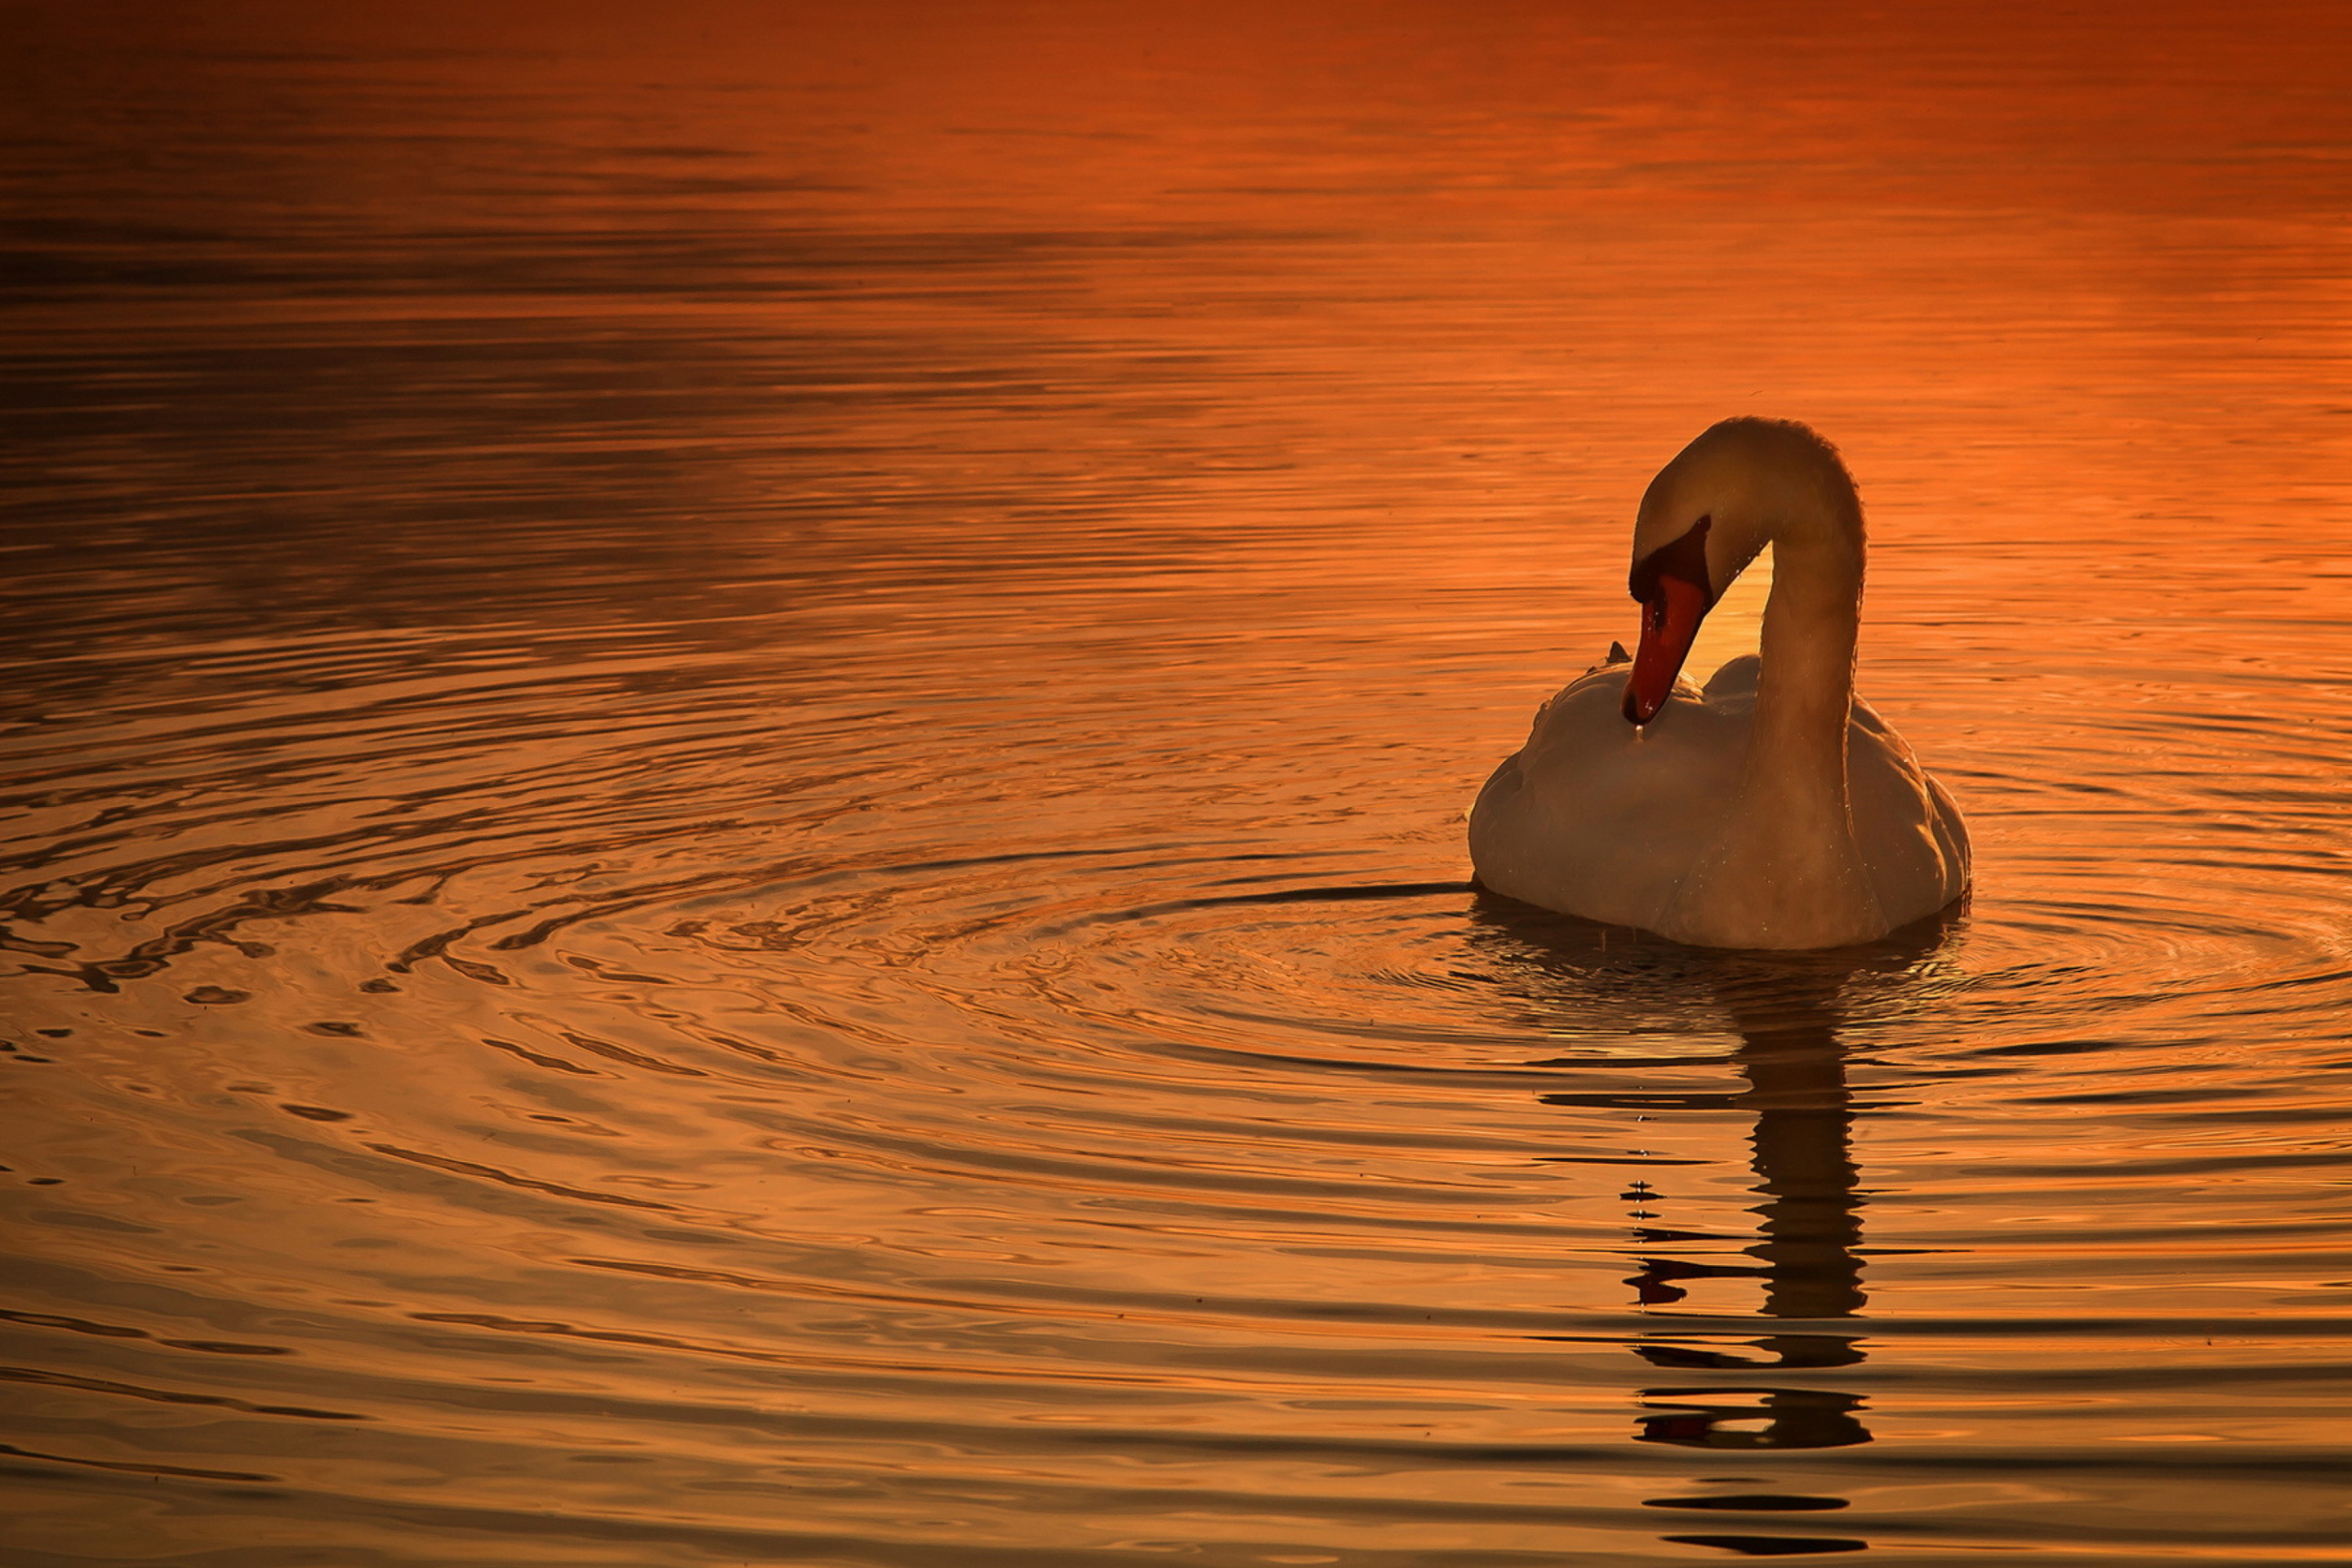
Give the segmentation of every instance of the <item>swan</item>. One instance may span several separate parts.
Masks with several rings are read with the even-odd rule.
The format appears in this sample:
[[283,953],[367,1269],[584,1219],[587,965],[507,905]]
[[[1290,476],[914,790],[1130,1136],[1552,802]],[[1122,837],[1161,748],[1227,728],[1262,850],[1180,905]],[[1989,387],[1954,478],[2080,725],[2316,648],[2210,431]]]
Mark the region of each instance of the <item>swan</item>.
[[[1645,491],[1635,520],[1630,591],[1642,606],[1639,650],[1629,658],[1622,648],[1541,706],[1525,746],[1496,768],[1469,813],[1469,847],[1477,882],[1491,891],[1559,912],[1643,929],[1686,944],[1716,948],[1819,949],[1870,942],[1948,907],[1966,889],[1970,869],[1967,833],[1954,799],[1853,687],[1866,544],[1860,494],[1836,449],[1807,426],[1741,416],[1710,426],[1664,468]],[[1730,660],[1698,689],[1679,675],[1703,618],[1769,542],[1775,570],[1757,653]]]

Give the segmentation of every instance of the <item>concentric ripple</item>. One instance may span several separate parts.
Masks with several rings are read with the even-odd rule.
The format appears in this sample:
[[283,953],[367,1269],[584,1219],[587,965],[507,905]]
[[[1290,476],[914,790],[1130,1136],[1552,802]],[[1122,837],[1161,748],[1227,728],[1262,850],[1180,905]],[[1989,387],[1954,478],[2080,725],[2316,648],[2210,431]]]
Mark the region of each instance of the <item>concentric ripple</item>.
[[[13,1050],[46,1130],[19,1174],[32,1252],[10,1320],[34,1409],[14,1447],[65,1509],[111,1477],[209,1489],[208,1518],[278,1520],[292,1543],[516,1540],[580,1563],[749,1552],[875,1562],[1106,1560],[1161,1543],[1258,1558],[1338,1548],[1351,1561],[1419,1560],[1474,1539],[1496,1561],[1681,1546],[1835,1552],[1922,1525],[1955,1554],[2046,1543],[2089,1517],[2105,1551],[2201,1539],[2166,1489],[2256,1488],[2324,1539],[2305,1475],[2346,1331],[2326,1269],[2346,1220],[2309,1184],[2344,1161],[2333,1079],[2352,982],[2330,904],[2343,835],[2310,752],[2229,741],[2230,769],[2134,774],[2131,731],[2076,733],[2084,788],[1997,773],[1948,737],[1979,837],[1979,890],[1952,918],[1869,951],[1790,959],[1707,954],[1491,900],[1462,879],[1453,803],[1475,778],[1408,698],[1413,662],[1362,658],[1354,683],[1398,690],[1393,726],[1353,736],[1291,692],[1286,730],[1332,736],[1343,795],[1285,773],[1281,743],[1249,739],[1250,689],[1181,693],[1220,762],[1178,774],[1121,743],[1120,668],[1035,701],[998,700],[986,732],[943,746],[972,642],[812,666],[715,649],[483,643],[436,672],[403,644],[313,664],[320,698],[138,707],[17,742],[32,804],[8,922],[28,1012]],[[266,689],[289,657],[217,654],[210,679]],[[2215,807],[2221,789],[2273,809],[2258,853]],[[150,1506],[105,1538],[205,1540]],[[1677,1531],[1657,1510],[1708,1510],[1739,1528]],[[1791,1531],[1780,1513],[1834,1508],[1834,1532]]]

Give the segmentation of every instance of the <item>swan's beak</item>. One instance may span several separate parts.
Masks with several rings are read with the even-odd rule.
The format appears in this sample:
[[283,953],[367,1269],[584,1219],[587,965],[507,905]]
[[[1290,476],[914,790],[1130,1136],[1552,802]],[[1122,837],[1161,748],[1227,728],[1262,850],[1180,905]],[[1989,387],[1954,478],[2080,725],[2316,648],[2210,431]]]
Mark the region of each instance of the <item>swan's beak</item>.
[[1624,693],[1622,710],[1627,721],[1638,726],[1647,724],[1665,704],[1711,603],[1707,589],[1685,578],[1662,574],[1654,580],[1654,596],[1643,601],[1642,636]]

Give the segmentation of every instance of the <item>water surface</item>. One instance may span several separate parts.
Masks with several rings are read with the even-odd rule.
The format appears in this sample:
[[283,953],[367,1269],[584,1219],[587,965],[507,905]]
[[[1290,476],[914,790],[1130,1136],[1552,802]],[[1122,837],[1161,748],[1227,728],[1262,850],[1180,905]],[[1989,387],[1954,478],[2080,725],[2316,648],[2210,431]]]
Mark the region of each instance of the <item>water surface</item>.
[[[339,24],[274,7],[12,15],[5,291],[6,676],[5,1468],[11,1564],[1579,1564],[1850,1554],[1916,1564],[2352,1562],[2346,1472],[2352,965],[2352,293],[2345,280],[2346,23],[2325,6],[1916,21],[1838,6],[1769,26],[1729,6],[1167,12],[894,5],[844,17],[716,6],[549,18],[499,5]],[[1697,428],[1739,411],[1807,418],[1844,447],[1873,517],[1862,688],[1962,800],[1978,846],[1974,897],[1937,928],[1841,955],[1712,956],[1485,900],[1467,884],[1461,811],[1544,697],[1634,628],[1622,574],[1641,484]]]

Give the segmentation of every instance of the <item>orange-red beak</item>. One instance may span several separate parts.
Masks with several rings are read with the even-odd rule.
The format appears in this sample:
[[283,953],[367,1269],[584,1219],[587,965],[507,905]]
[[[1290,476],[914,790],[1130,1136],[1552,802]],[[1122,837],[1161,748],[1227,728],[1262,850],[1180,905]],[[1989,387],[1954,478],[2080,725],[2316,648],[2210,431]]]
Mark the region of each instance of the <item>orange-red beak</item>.
[[1636,725],[1647,724],[1665,703],[1709,606],[1706,589],[1676,577],[1661,576],[1654,597],[1643,603],[1641,638],[1623,700],[1624,717]]
[[1633,566],[1629,584],[1630,593],[1643,606],[1640,643],[1623,695],[1623,717],[1637,726],[1648,723],[1664,705],[1715,596],[1706,567],[1706,542],[1712,520],[1703,515],[1685,534],[1653,552]]

